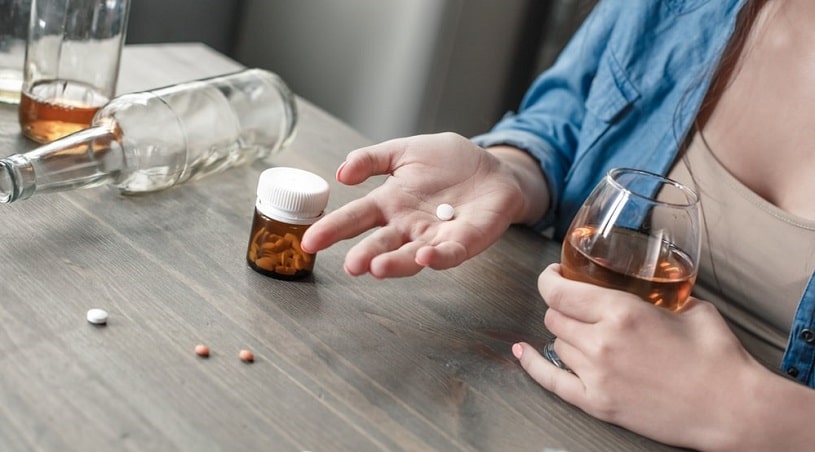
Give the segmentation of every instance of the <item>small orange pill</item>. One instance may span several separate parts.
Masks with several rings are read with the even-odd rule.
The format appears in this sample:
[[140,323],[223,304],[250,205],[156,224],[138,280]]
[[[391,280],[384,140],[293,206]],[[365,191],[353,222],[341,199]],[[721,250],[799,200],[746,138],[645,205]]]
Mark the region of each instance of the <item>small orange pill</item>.
[[254,357],[253,353],[249,350],[245,349],[241,349],[243,350],[240,350],[239,355],[240,359],[245,362],[250,363],[254,361]]
[[210,353],[210,348],[205,345],[201,344],[197,344],[195,348],[195,352],[198,356],[203,357],[209,357]]

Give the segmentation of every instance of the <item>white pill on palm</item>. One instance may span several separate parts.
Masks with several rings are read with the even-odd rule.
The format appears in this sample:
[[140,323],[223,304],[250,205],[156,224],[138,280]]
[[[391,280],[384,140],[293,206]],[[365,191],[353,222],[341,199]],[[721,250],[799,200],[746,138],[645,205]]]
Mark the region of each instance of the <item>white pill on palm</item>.
[[436,215],[440,220],[445,221],[449,220],[453,218],[455,214],[455,210],[452,205],[444,203],[439,205],[436,210]]

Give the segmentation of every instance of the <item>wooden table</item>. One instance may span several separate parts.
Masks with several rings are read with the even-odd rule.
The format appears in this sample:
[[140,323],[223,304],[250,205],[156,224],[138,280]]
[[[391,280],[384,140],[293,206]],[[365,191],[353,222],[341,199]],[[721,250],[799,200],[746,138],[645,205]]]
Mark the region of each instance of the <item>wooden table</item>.
[[[248,269],[245,258],[258,174],[269,166],[294,166],[321,174],[331,185],[330,210],[362,195],[379,181],[357,187],[339,186],[332,176],[347,152],[369,140],[301,98],[298,137],[288,149],[272,158],[159,193],[127,198],[106,187],[39,196],[0,207],[0,451],[115,451],[381,450],[606,451],[665,450],[669,448],[596,420],[541,389],[522,370],[510,353],[511,343],[523,339],[539,345],[551,336],[542,325],[545,308],[535,287],[539,270],[559,257],[558,246],[522,228],[511,229],[498,244],[461,267],[444,272],[425,271],[416,277],[381,281],[346,276],[340,267],[351,241],[318,253],[314,278],[300,282],[277,281]],[[121,91],[143,89],[236,70],[241,66],[201,45],[127,46],[123,59]],[[0,141],[5,155],[34,147],[19,135],[14,107],[0,106]],[[111,312],[107,327],[96,327],[86,322],[85,311],[96,306]],[[212,357],[201,360],[192,350],[198,342],[211,346]],[[251,348],[257,360],[251,365],[239,361],[237,351]]]

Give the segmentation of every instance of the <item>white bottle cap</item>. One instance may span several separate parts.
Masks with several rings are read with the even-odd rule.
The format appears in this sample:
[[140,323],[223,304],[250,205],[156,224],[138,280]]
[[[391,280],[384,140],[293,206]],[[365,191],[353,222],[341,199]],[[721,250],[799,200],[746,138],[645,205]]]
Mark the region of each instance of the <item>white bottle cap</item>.
[[268,217],[278,221],[294,224],[310,224],[321,217],[327,205],[329,194],[329,185],[324,179],[317,175],[301,169],[283,167],[269,168],[262,172],[258,180],[256,208],[259,212]]

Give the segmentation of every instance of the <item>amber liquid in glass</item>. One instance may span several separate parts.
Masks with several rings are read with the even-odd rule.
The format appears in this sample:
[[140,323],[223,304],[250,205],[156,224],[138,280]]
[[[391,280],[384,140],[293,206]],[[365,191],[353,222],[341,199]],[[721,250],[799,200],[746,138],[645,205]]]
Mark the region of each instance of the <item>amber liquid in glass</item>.
[[[680,310],[689,297],[696,278],[695,267],[687,254],[672,244],[661,240],[655,248],[653,242],[658,239],[624,228],[613,228],[603,240],[592,240],[598,233],[598,229],[594,226],[575,227],[563,241],[562,256],[562,273],[567,278],[632,293],[649,302],[672,311]],[[588,249],[593,242],[593,249]]]
[[88,86],[73,82],[57,81],[47,81],[39,84],[21,95],[19,110],[19,119],[22,132],[29,138],[40,143],[48,143],[90,126],[93,118],[96,113],[109,99]]

